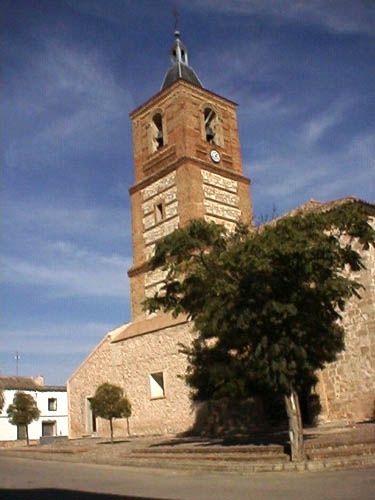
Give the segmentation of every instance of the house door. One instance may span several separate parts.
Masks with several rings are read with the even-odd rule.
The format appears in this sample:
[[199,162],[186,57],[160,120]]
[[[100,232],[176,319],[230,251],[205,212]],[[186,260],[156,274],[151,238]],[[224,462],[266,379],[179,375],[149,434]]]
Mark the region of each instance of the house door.
[[97,432],[97,427],[96,416],[93,411],[92,413],[91,411],[92,421],[92,432]]
[[54,421],[50,421],[52,422],[42,422],[42,436],[52,436],[56,435],[56,422]]
[[91,433],[96,433],[97,431],[97,420],[96,416],[93,411],[92,411],[90,402],[91,398],[87,398],[87,418],[88,432]]

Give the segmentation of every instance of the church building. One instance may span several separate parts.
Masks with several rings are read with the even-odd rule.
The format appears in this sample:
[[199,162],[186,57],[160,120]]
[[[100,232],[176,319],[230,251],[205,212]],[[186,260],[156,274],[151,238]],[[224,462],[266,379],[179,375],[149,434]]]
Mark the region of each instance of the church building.
[[[196,422],[197,412],[189,397],[189,390],[184,381],[187,362],[186,357],[181,351],[181,344],[189,345],[193,340],[192,324],[183,316],[175,318],[165,313],[149,314],[142,310],[143,298],[153,295],[163,283],[163,271],[150,271],[147,262],[158,239],[187,224],[190,219],[203,218],[233,229],[238,219],[251,226],[252,222],[252,209],[250,195],[250,180],[243,175],[235,103],[204,88],[188,60],[188,51],[181,41],[179,32],[175,30],[175,40],[171,52],[171,65],[165,77],[160,91],[130,114],[133,126],[134,182],[130,189],[132,214],[133,264],[129,271],[131,298],[131,321],[107,333],[99,344],[72,375],[67,384],[69,403],[69,436],[73,438],[85,435],[104,435],[108,433],[108,423],[97,418],[91,413],[90,400],[100,383],[109,382],[121,386],[132,404],[130,427],[132,434],[168,434],[188,431]],[[355,379],[365,379],[366,395],[360,410],[350,409],[345,402],[354,389],[341,380],[347,376],[339,363],[328,378],[323,374],[320,378],[320,390],[324,397],[323,411],[327,418],[369,418],[369,398],[375,401],[373,382],[375,378],[375,310],[371,308],[375,293],[375,256],[371,254],[366,278],[370,285],[366,302],[366,320],[359,318],[354,327],[361,338],[354,341],[356,352],[353,359],[362,352],[367,361],[367,373],[355,373]],[[330,413],[331,404],[329,398],[333,389],[333,402],[337,403],[337,393],[333,382],[334,378],[341,388],[341,406],[336,404],[334,415]],[[115,420],[115,432],[126,434],[126,421]]]

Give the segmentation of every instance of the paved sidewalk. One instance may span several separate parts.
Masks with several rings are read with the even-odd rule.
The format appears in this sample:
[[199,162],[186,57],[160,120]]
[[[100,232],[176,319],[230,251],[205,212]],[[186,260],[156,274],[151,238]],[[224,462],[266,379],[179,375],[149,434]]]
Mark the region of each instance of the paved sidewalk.
[[291,463],[288,454],[287,431],[264,434],[259,433],[244,437],[230,439],[168,436],[146,437],[133,436],[115,439],[114,445],[102,438],[87,438],[72,440],[65,440],[52,444],[9,449],[0,449],[0,454],[9,456],[73,462],[183,469],[196,469],[212,471],[243,472],[306,470],[312,471],[367,466],[375,466],[375,423],[356,423],[358,424],[327,425],[305,429],[305,441],[307,461],[299,464]]

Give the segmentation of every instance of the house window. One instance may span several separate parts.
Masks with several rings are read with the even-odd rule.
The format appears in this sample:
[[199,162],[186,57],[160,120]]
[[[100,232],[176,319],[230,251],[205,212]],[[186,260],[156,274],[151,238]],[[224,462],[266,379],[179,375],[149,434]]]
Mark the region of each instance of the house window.
[[162,117],[161,113],[156,113],[153,117],[151,125],[152,137],[151,136],[152,148],[152,152],[155,152],[164,146],[163,120]]
[[155,219],[156,223],[158,223],[165,219],[165,205],[164,201],[160,201],[155,204]]
[[42,436],[55,436],[56,434],[56,421],[46,421],[42,422]]
[[56,411],[57,409],[57,399],[55,398],[49,398],[48,401],[48,410],[51,411]]
[[162,372],[156,372],[158,373],[154,373],[150,374],[150,385],[151,399],[165,398],[165,392],[164,373]]

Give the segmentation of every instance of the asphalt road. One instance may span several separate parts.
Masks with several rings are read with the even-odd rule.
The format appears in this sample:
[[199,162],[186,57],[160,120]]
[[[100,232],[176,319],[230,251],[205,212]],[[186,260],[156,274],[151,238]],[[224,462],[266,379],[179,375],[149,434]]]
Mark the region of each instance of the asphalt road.
[[66,462],[50,462],[1,456],[0,461],[0,500],[48,500],[52,499],[65,500],[106,500],[203,500],[207,499],[220,500],[333,500],[373,500],[375,496],[375,468],[315,473],[258,473],[245,476],[240,475],[179,471],[70,463]]

